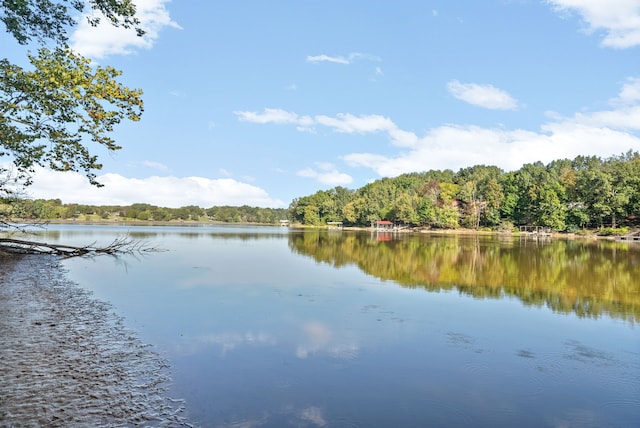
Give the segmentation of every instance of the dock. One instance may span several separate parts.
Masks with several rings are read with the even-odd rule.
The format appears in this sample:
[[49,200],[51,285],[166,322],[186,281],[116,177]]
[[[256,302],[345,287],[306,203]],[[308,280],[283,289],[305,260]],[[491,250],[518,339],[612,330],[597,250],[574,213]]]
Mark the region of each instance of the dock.
[[553,234],[553,230],[551,228],[542,226],[519,226],[519,232],[524,235],[531,235],[536,237],[543,236],[550,236]]
[[639,231],[628,234],[620,236],[618,239],[622,241],[631,241],[640,242],[640,231]]

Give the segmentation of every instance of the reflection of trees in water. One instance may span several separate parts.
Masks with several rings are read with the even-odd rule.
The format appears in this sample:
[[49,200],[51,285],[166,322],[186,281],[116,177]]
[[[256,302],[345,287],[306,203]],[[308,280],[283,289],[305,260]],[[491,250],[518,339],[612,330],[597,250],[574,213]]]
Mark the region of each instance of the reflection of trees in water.
[[546,306],[558,312],[576,314],[581,317],[597,317],[604,314],[632,321],[640,320],[640,281],[637,274],[640,263],[640,250],[631,244],[608,241],[575,241],[565,240],[529,241],[516,238],[507,240],[492,236],[451,236],[400,234],[390,241],[377,241],[376,236],[365,233],[327,233],[322,230],[289,235],[289,245],[292,250],[336,267],[353,264],[365,272],[384,280],[392,280],[405,287],[422,288],[431,291],[454,290],[478,298],[500,298],[504,296],[515,296],[527,305]]

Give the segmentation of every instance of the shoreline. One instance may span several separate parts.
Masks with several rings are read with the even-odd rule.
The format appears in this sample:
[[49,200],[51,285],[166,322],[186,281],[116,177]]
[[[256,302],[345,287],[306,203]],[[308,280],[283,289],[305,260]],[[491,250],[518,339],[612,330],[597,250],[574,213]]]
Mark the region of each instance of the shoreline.
[[0,418],[0,426],[110,426],[149,425],[170,427],[189,426],[183,418],[184,402],[165,397],[170,381],[168,364],[137,337],[135,333],[127,329],[122,318],[116,315],[111,304],[95,299],[90,292],[69,281],[57,257],[45,255],[0,255]]
[[[299,224],[293,224],[285,227],[292,229],[298,229],[343,231],[361,231],[403,234],[407,233],[443,235],[495,236],[514,237],[530,237],[538,239],[552,238],[556,239],[585,240],[619,240],[619,236],[613,235],[597,235],[597,229],[586,229],[581,233],[553,232],[549,234],[538,235],[534,233],[525,233],[517,231],[505,231],[479,230],[462,228],[454,229],[435,229],[419,227],[376,231],[376,228],[359,226],[347,226],[340,228],[333,228],[326,225],[318,226],[311,226]],[[143,226],[161,227],[172,226],[196,227],[217,226],[253,226],[282,227],[277,224],[263,223],[247,223],[241,222],[233,223],[217,221],[179,220],[166,221],[144,220],[122,220],[110,219],[104,220],[64,219],[62,220],[48,220],[41,225],[54,224],[66,225],[71,224],[79,225],[114,226],[130,226],[134,227]],[[27,224],[26,220],[16,218],[18,224]]]

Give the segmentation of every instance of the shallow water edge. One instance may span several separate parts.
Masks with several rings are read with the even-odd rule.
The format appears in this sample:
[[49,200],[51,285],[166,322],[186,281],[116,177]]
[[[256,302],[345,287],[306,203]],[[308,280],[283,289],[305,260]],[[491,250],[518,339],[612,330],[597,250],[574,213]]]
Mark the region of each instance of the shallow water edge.
[[98,300],[66,278],[65,273],[57,258],[50,256],[0,256],[0,427],[55,426],[190,426],[184,417],[184,402],[166,397],[170,379],[168,366],[165,360],[125,327],[122,318],[115,314],[110,304]]

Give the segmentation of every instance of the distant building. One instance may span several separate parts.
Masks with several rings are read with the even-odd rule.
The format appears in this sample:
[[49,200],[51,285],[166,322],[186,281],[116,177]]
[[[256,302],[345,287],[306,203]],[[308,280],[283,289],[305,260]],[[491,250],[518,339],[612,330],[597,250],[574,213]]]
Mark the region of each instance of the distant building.
[[386,220],[380,220],[375,222],[377,231],[378,230],[392,230],[394,227],[394,223],[390,221]]

